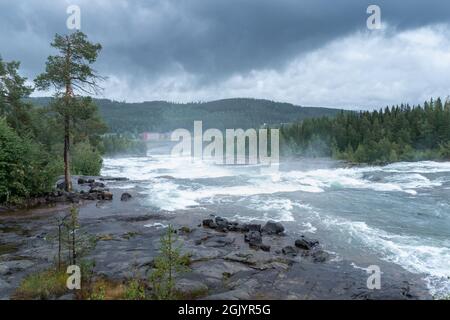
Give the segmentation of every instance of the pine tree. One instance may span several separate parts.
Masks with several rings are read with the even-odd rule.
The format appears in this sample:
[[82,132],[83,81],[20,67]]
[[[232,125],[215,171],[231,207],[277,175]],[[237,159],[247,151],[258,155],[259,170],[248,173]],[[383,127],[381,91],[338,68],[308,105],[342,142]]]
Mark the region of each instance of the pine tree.
[[55,100],[53,106],[55,111],[61,115],[64,126],[64,167],[65,187],[66,191],[71,191],[70,166],[70,135],[73,124],[80,115],[80,108],[88,108],[91,100],[77,99],[76,92],[89,95],[98,93],[100,89],[98,82],[101,78],[90,65],[96,61],[98,54],[101,49],[101,45],[92,43],[88,41],[86,35],[79,31],[68,35],[62,36],[57,34],[54,39],[51,45],[59,51],[58,55],[49,56],[47,60],[45,72],[39,75],[35,80],[36,88],[40,90],[47,90],[50,88],[56,89]]

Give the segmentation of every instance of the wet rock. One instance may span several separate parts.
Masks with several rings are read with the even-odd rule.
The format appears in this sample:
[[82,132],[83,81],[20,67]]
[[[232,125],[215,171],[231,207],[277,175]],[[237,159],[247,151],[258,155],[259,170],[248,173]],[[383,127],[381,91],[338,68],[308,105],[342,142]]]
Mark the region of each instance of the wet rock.
[[126,192],[122,194],[121,197],[121,201],[127,201],[131,199],[132,198],[131,194],[130,194]]
[[110,192],[105,192],[103,193],[102,194],[102,200],[112,200],[113,198],[113,194]]
[[266,244],[260,244],[259,247],[262,251],[269,252],[270,252],[271,246]]
[[279,234],[284,232],[284,227],[281,223],[273,221],[268,221],[264,226],[262,229],[262,233],[263,232],[270,235],[275,234]]
[[316,240],[310,239],[302,235],[301,238],[296,240],[295,242],[295,246],[301,249],[306,250],[310,250],[319,244],[320,243]]
[[215,229],[217,226],[213,219],[206,219],[202,221],[202,225],[205,227],[209,227],[210,228]]
[[261,225],[259,224],[244,224],[243,227],[243,231],[247,232],[252,231],[256,231],[261,232]]
[[256,231],[251,231],[247,233],[246,233],[244,238],[245,242],[248,242],[251,248],[252,247],[259,248],[259,247],[262,243],[262,237],[260,232]]
[[82,185],[83,184],[91,184],[95,182],[95,180],[91,178],[79,177],[78,180],[78,184]]
[[95,187],[91,187],[89,191],[89,193],[101,193],[109,191],[109,189],[107,188],[97,186]]
[[288,256],[293,257],[297,256],[297,250],[292,246],[284,246],[286,247],[282,248],[282,252],[283,254]]
[[106,187],[104,183],[100,182],[98,182],[94,181],[94,182],[90,184],[92,190],[92,188],[104,188]]
[[329,260],[330,255],[326,252],[322,250],[317,250],[311,254],[312,257],[314,262],[321,263],[325,262],[325,261]]
[[243,225],[242,225],[237,222],[229,222],[228,225],[228,230],[234,232],[243,232],[244,230],[244,229]]
[[100,177],[99,180],[104,181],[128,181],[129,179],[125,177]]
[[216,229],[220,231],[226,232],[228,229],[229,224],[227,219],[219,217],[216,217],[215,220],[215,224],[217,225]]
[[66,185],[64,180],[58,180],[56,183],[56,188],[60,190],[65,190]]

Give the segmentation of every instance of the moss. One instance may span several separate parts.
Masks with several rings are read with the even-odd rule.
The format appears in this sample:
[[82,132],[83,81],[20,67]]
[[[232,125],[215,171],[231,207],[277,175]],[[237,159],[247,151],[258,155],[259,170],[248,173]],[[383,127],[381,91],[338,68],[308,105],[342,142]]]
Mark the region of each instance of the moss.
[[0,255],[11,253],[18,251],[18,246],[14,244],[6,243],[0,243]]
[[128,240],[140,234],[139,232],[130,232],[132,231],[128,232],[122,235],[122,239],[123,238]]
[[13,296],[13,298],[21,300],[48,299],[55,298],[64,295],[68,290],[66,286],[67,276],[64,269],[60,271],[54,270],[46,270],[38,273],[32,274],[24,278]]
[[188,292],[180,293],[182,292],[176,292],[175,294],[175,298],[178,300],[193,300],[201,298],[207,296],[209,292],[208,288],[198,288],[200,289],[190,291]]
[[105,234],[97,236],[96,240],[99,241],[110,241],[114,239],[112,235],[108,234]]

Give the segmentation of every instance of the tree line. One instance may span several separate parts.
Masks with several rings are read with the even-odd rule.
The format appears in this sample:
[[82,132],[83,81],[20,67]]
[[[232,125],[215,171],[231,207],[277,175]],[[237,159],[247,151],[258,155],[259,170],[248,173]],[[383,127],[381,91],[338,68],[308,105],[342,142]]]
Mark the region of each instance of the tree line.
[[280,131],[282,154],[321,157],[332,157],[358,163],[383,164],[400,161],[437,160],[450,160],[450,101],[439,98],[427,101],[422,105],[411,106],[407,104],[398,105],[374,111],[348,112],[341,112],[335,117],[324,117],[306,120],[292,124],[281,126]]

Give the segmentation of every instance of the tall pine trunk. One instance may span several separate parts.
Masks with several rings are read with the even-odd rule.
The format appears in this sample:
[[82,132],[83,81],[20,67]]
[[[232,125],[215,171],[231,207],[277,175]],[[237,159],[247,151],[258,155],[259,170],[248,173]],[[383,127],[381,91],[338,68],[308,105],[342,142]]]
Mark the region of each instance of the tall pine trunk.
[[68,193],[72,190],[72,186],[70,172],[70,120],[68,115],[66,115],[64,121],[64,169],[65,189]]

